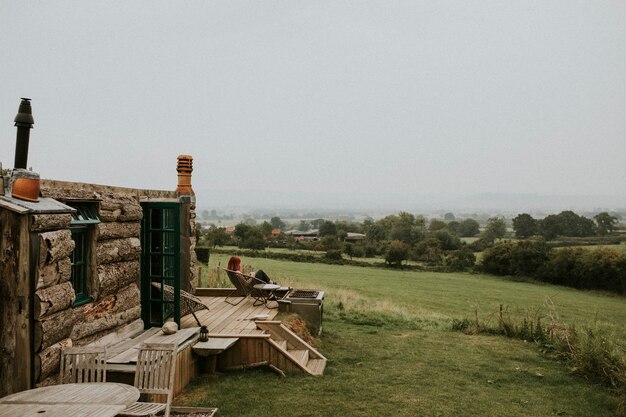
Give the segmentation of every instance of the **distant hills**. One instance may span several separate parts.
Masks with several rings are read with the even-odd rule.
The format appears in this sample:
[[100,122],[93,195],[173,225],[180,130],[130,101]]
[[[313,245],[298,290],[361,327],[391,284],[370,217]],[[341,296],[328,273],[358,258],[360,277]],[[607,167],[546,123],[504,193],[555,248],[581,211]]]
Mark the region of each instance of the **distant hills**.
[[342,211],[356,213],[376,213],[406,211],[425,214],[450,212],[477,213],[491,213],[512,214],[524,212],[535,213],[557,213],[563,210],[572,210],[576,212],[615,211],[626,211],[626,194],[610,196],[598,195],[560,195],[512,193],[482,193],[462,195],[444,194],[413,194],[391,193],[373,194],[362,191],[351,193],[326,193],[299,191],[294,193],[273,190],[269,191],[242,191],[196,190],[198,209],[228,209],[235,212],[253,210],[281,211],[305,211],[309,212]]

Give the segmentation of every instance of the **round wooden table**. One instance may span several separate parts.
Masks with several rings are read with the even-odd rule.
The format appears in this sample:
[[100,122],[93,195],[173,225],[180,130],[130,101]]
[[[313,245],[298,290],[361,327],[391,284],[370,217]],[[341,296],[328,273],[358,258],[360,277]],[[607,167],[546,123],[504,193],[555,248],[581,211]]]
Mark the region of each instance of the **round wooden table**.
[[113,417],[140,398],[140,392],[134,387],[129,385],[117,383],[80,383],[78,384],[65,384],[42,387],[15,393],[0,399],[0,417],[24,417],[38,415],[49,417]]

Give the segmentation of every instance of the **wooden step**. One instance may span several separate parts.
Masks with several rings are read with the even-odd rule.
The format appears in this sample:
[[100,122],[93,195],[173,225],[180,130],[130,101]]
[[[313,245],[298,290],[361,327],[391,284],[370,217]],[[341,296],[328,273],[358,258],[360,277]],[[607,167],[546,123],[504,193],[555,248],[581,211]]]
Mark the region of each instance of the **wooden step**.
[[306,366],[307,363],[309,359],[309,350],[288,350],[288,353],[293,357],[301,364]]
[[[275,346],[288,361],[303,372],[313,375],[323,375],[327,359],[312,346],[307,343],[286,327],[279,321],[255,321],[258,328],[265,331],[270,338],[268,342]],[[276,362],[273,366],[279,366]]]
[[324,369],[325,369],[326,361],[325,359],[309,359],[307,364],[306,366],[313,375],[323,375]]

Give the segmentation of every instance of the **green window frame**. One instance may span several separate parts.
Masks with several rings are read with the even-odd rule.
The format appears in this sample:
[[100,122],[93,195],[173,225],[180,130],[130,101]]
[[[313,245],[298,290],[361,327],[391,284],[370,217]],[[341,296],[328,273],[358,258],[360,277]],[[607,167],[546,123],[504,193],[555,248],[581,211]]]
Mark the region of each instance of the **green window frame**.
[[91,241],[94,235],[93,230],[94,225],[100,223],[97,213],[97,209],[94,203],[67,203],[77,210],[72,215],[72,219],[70,229],[72,237],[75,243],[75,247],[71,257],[71,282],[74,288],[76,296],[74,306],[80,306],[93,300],[89,295],[89,277],[91,248]]

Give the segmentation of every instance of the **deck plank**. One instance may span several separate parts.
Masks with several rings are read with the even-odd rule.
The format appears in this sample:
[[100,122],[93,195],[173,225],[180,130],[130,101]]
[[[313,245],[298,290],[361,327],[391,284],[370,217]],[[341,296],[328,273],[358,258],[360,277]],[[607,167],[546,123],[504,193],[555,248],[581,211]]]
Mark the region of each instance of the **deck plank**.
[[[272,320],[278,312],[277,309],[269,309],[266,305],[256,306],[253,305],[254,299],[250,297],[243,300],[236,306],[231,305],[225,301],[225,297],[199,297],[210,306],[210,310],[202,310],[196,313],[200,321],[203,325],[207,325],[211,334],[226,334],[231,335],[238,334],[247,335],[264,333],[257,328],[253,318],[258,315],[267,315],[267,320]],[[181,318],[181,328],[188,328],[198,326],[194,318],[190,315]]]

